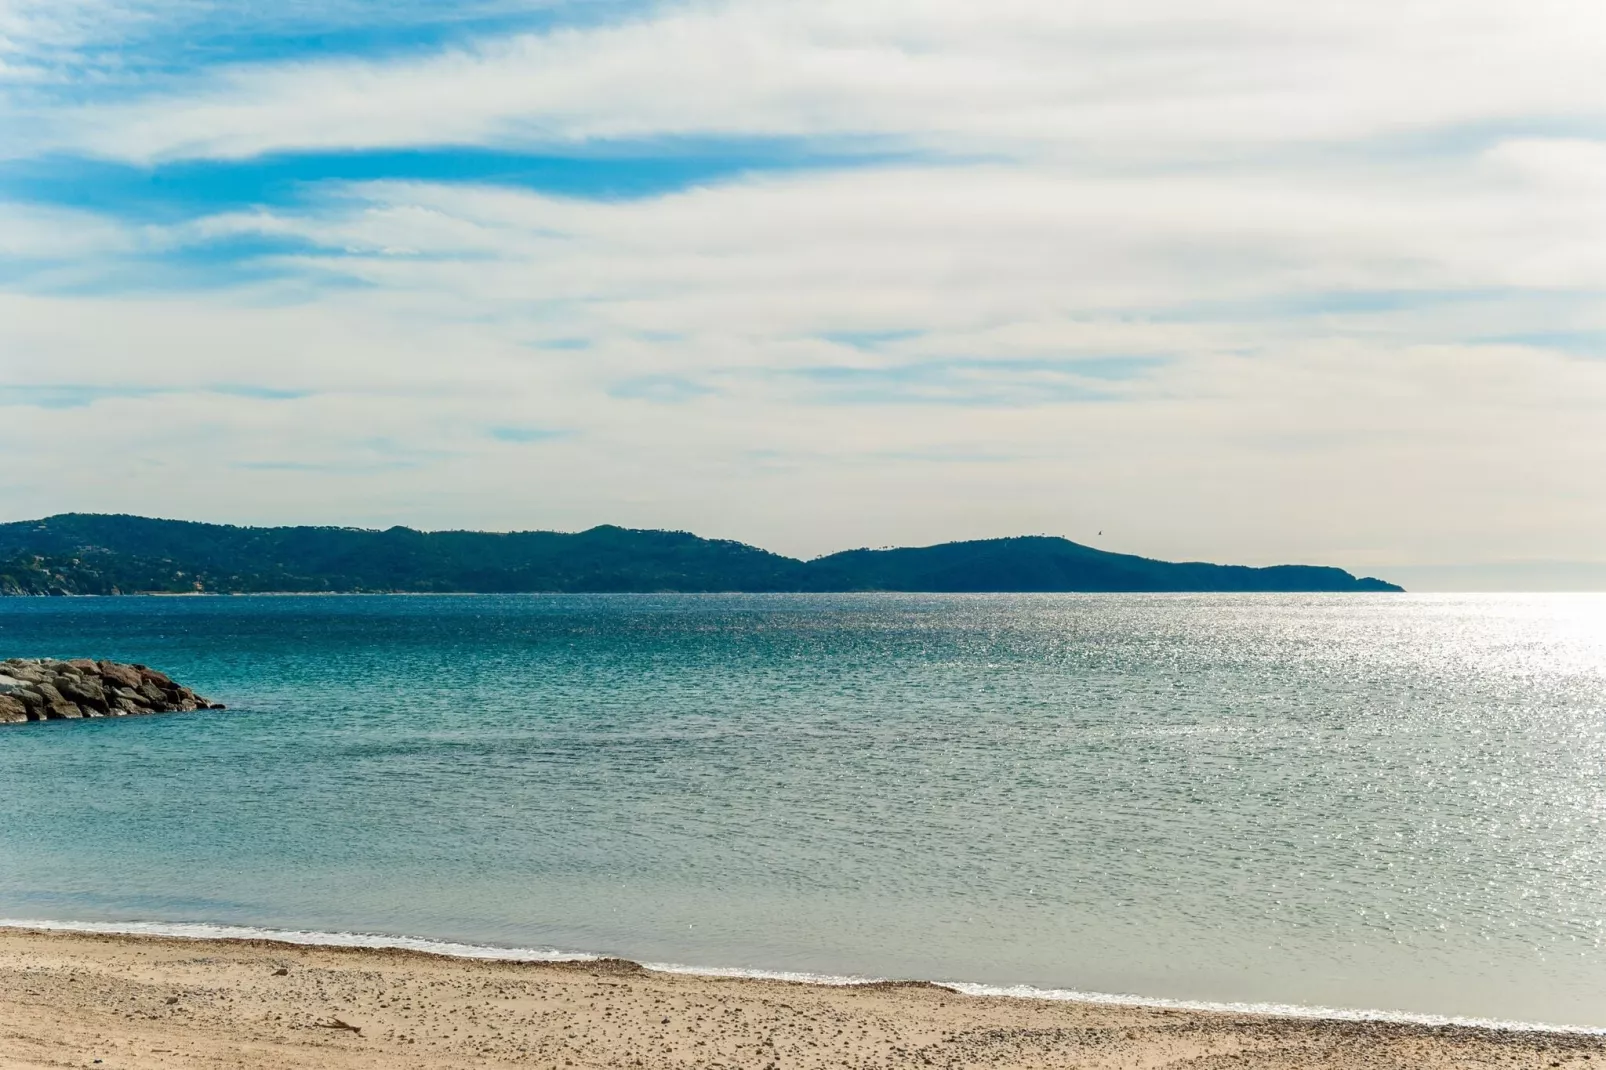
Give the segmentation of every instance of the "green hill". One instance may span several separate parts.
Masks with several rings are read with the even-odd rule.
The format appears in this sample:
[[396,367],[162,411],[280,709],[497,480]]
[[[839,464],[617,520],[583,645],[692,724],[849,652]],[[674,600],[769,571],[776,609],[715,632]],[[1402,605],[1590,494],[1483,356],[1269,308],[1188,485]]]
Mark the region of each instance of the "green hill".
[[921,548],[845,551],[810,562],[810,589],[971,592],[1014,592],[1053,591],[1108,592],[1399,591],[1399,587],[1371,578],[1358,579],[1342,569],[1321,566],[1285,565],[1258,568],[1200,563],[1174,563],[1099,550],[1060,538],[1035,536],[953,543]]
[[581,532],[422,532],[402,527],[379,530],[331,527],[240,527],[119,515],[64,514],[39,520],[0,524],[0,594],[109,594],[145,592],[510,592],[1065,591],[1398,591],[1396,586],[1329,567],[1290,565],[1261,568],[1166,562],[1103,551],[1058,538],[1028,537],[954,543],[922,548],[848,551],[805,562],[729,540],[709,540],[687,533],[600,526]]

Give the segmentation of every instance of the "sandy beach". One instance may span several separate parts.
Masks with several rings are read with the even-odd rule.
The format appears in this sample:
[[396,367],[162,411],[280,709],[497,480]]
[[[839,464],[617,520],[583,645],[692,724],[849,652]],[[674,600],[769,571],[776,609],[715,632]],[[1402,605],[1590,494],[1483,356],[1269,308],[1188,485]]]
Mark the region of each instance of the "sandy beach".
[[659,973],[622,961],[530,964],[440,957],[410,951],[331,948],[263,942],[0,930],[0,1068],[289,1068],[640,1067],[776,1068],[879,1067],[1285,1068],[1587,1067],[1606,1059],[1603,1036],[1287,1018],[970,996],[922,983],[843,987]]

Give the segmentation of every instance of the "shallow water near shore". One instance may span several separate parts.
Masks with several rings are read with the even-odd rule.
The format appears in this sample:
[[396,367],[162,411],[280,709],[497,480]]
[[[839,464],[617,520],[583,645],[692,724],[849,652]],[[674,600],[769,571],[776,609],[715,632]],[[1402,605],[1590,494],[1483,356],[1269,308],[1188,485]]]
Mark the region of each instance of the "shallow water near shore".
[[1606,599],[1598,596],[466,596],[0,600],[0,655],[101,657],[150,663],[232,708],[223,712],[0,729],[0,917],[98,922],[203,922],[294,930],[404,934],[461,943],[583,951],[651,961],[812,974],[909,977],[1213,1002],[1295,1004],[1606,1026]]

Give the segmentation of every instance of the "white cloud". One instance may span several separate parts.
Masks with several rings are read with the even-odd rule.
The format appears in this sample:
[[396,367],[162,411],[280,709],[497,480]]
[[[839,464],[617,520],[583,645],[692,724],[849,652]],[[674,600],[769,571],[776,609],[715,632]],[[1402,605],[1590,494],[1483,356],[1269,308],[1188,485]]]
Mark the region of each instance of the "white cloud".
[[[0,482],[15,515],[94,507],[237,520],[520,527],[614,522],[691,528],[793,551],[1049,530],[1163,556],[1340,563],[1599,557],[1606,360],[1582,355],[1606,336],[1605,15],[1576,2],[1308,5],[1263,2],[1007,3],[757,2],[662,7],[628,20],[485,40],[402,57],[280,60],[163,77],[124,101],[66,105],[36,95],[6,118],[30,131],[0,152],[81,151],[138,162],[301,149],[450,144],[523,145],[615,138],[788,136],[927,151],[946,159],[734,180],[636,200],[585,200],[488,187],[397,181],[318,186],[294,204],[139,226],[83,211],[0,205],[0,259],[23,267],[0,295],[0,447],[17,460]],[[96,49],[90,6],[11,5],[0,14],[19,71],[56,47],[81,59]],[[232,276],[133,293],[146,268],[208,271],[207,249],[262,238],[301,248],[247,261],[269,277]]]
[[248,65],[210,71],[142,100],[63,111],[53,137],[63,146],[137,160],[193,156],[241,156],[282,149],[473,143],[506,144],[664,136],[878,136],[946,152],[988,150],[1106,156],[1116,160],[1197,157],[1280,144],[1388,137],[1447,126],[1532,120],[1600,123],[1606,91],[1606,14],[1571,0],[1535,0],[1519,7],[1493,2],[1366,2],[1335,7],[1229,0],[1206,5],[1154,0],[1118,5],[1039,0],[977,5],[957,0],[825,0],[807,5],[750,0],[740,3],[675,5],[628,21],[481,41],[424,57],[310,60]]
[[[1591,294],[1606,286],[1606,210],[1592,186],[1516,180],[1492,163],[1481,177],[1460,168],[1438,173],[1295,175],[1255,172],[1111,179],[1046,167],[900,168],[751,180],[631,202],[584,201],[508,190],[393,182],[351,186],[310,214],[257,214],[206,224],[297,236],[343,254],[334,261],[307,261],[385,289],[460,297],[465,306],[497,305],[512,314],[529,305],[612,330],[669,333],[704,330],[712,323],[731,336],[797,336],[835,331],[912,330],[942,336],[1008,326],[1016,333],[1000,355],[1019,353],[1027,323],[1126,314],[1230,320],[1253,314],[1257,335],[1289,329],[1290,303],[1336,301],[1345,293],[1396,293],[1409,306],[1415,293],[1510,290]],[[1063,334],[1041,334],[1044,352],[1064,349]],[[1259,302],[1262,308],[1209,311],[1212,305]]]
[[0,257],[25,261],[57,261],[131,253],[148,244],[148,238],[134,229],[90,213],[0,202]]
[[[1542,145],[1495,151],[1478,169],[1405,176],[1226,174],[1111,180],[1060,167],[901,169],[759,179],[630,202],[581,201],[506,190],[394,182],[346,186],[309,210],[231,214],[146,233],[142,241],[174,248],[224,235],[299,236],[328,252],[282,259],[291,279],[204,297],[9,297],[0,311],[6,381],[94,384],[107,395],[77,409],[10,408],[0,439],[17,464],[7,493],[33,513],[75,505],[148,511],[155,492],[169,511],[232,519],[572,527],[603,521],[689,527],[803,553],[849,545],[1052,529],[1166,556],[1368,563],[1488,556],[1586,559],[1604,513],[1588,487],[1606,460],[1606,441],[1594,429],[1606,400],[1606,364],[1495,338],[1552,329],[1603,330],[1598,260],[1606,230],[1589,189],[1556,188],[1508,158],[1546,158]],[[523,444],[496,441],[496,426],[571,431],[571,436]],[[1396,294],[1397,306],[1350,302],[1348,292]],[[1125,355],[1156,360],[1128,370],[1107,362]],[[249,397],[253,385],[303,396]],[[334,283],[307,293],[306,271]],[[163,391],[119,398],[119,386]]]

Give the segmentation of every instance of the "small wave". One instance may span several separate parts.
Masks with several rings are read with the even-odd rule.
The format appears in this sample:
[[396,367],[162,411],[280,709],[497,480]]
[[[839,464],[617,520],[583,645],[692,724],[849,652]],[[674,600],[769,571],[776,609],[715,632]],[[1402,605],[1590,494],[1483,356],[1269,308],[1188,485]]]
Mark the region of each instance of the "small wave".
[[967,995],[1061,1001],[1217,1013],[1249,1014],[1274,1017],[1475,1028],[1511,1032],[1536,1032],[1593,1035],[1606,1035],[1606,1027],[1572,1025],[1370,1009],[1356,1009],[1281,1003],[1204,1001],[1093,992],[1067,989],[1047,989],[1024,985],[1007,986],[945,981],[942,986]]
[[883,983],[887,979],[848,975],[841,975],[731,967],[705,967],[673,963],[643,962],[643,968],[657,972],[703,977],[778,981],[827,986],[856,986]]
[[[258,940],[313,946],[409,950],[455,958],[527,962],[589,962],[609,958],[596,953],[464,943],[425,938],[366,933],[293,930],[206,923],[115,922],[82,922],[0,918],[0,928],[167,937],[200,940]],[[967,996],[1044,1000],[1214,1013],[1250,1014],[1275,1017],[1473,1028],[1511,1032],[1538,1032],[1606,1036],[1606,1026],[1585,1026],[1369,1009],[1337,1008],[1299,1004],[1186,1000],[1017,985],[1009,986],[945,980],[930,983]],[[887,978],[643,961],[640,965],[650,971],[700,977],[763,980],[841,987],[886,984]]]
[[314,946],[409,950],[457,958],[539,962],[577,962],[599,960],[599,955],[546,948],[523,948],[461,943],[424,938],[363,933],[279,929],[206,923],[102,922],[69,922],[15,919],[0,919],[0,929],[23,929],[169,937],[200,940],[260,940]]

